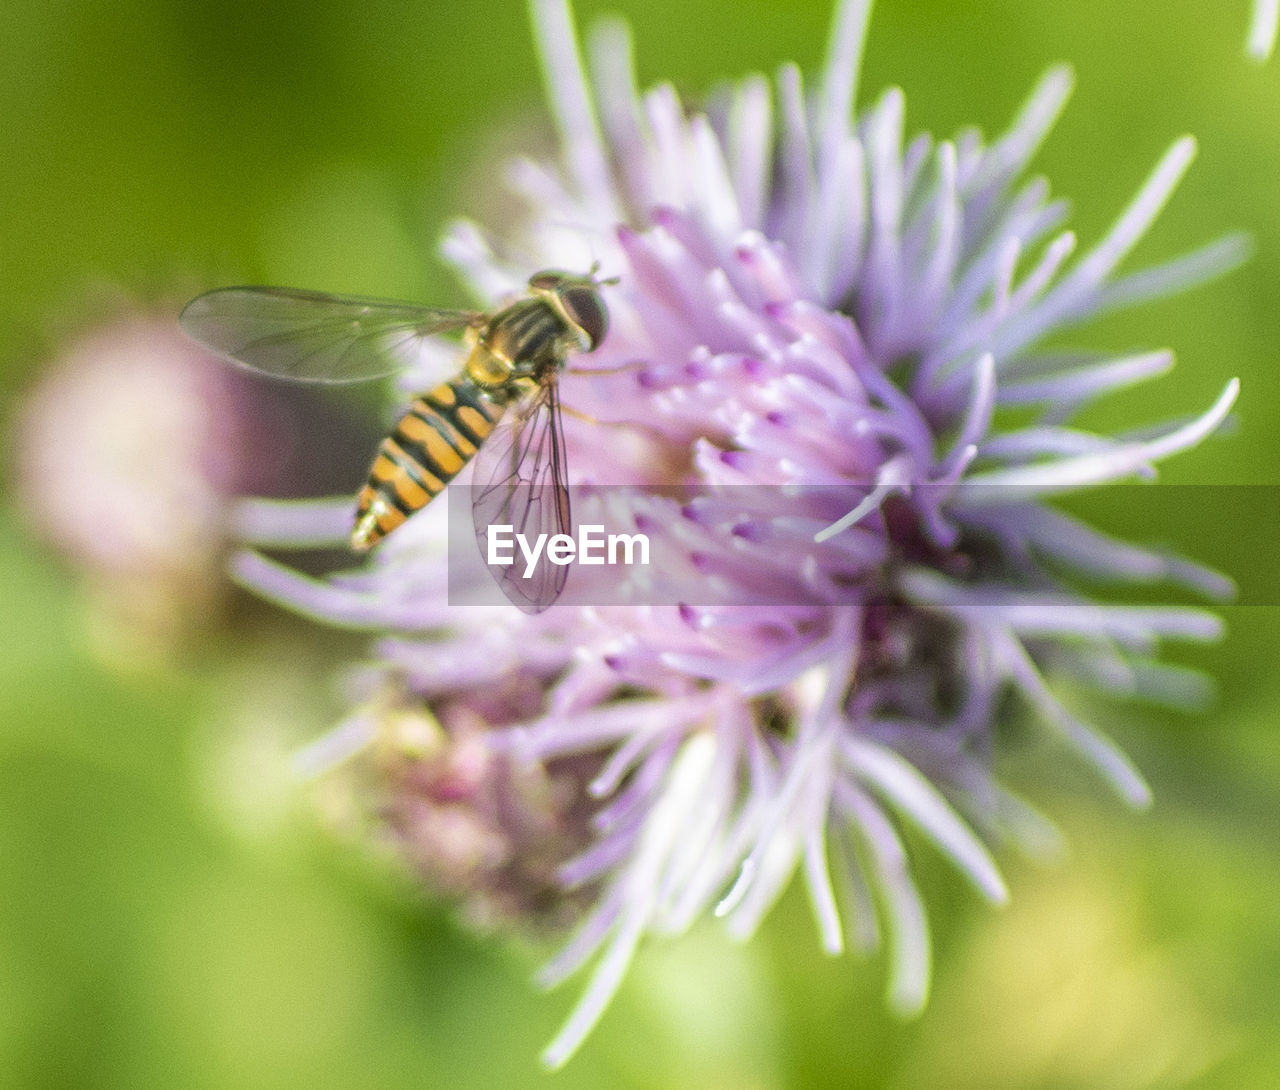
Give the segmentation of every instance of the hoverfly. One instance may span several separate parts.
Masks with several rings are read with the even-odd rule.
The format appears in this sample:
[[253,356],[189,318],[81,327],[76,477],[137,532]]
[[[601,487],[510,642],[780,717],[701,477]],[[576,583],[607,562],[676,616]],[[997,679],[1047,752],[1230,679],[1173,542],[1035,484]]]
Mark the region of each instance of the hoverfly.
[[[483,538],[490,523],[512,524],[519,533],[572,534],[558,380],[571,352],[592,352],[605,337],[609,316],[600,291],[594,270],[583,276],[552,270],[539,272],[528,280],[528,295],[493,313],[437,309],[414,304],[272,287],[228,287],[198,296],[183,310],[180,321],[187,334],[207,348],[259,373],[307,382],[348,383],[384,377],[406,367],[423,338],[462,330],[467,355],[459,372],[415,398],[390,435],[382,441],[357,501],[351,548],[365,552],[442,492],[449,481],[474,457],[476,461],[473,518],[478,537]],[[567,567],[543,564],[531,579],[522,579],[515,565],[492,570],[506,596],[525,612],[540,612],[557,599],[567,579]]]

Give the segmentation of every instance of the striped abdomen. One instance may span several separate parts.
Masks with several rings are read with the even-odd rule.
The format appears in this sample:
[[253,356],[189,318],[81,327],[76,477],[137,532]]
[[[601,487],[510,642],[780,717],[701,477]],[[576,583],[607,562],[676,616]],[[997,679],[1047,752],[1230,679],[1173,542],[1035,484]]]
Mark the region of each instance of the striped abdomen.
[[503,414],[504,406],[486,396],[479,386],[464,377],[447,382],[416,398],[391,435],[381,443],[367,482],[358,496],[352,549],[367,550],[433,499],[473,456]]

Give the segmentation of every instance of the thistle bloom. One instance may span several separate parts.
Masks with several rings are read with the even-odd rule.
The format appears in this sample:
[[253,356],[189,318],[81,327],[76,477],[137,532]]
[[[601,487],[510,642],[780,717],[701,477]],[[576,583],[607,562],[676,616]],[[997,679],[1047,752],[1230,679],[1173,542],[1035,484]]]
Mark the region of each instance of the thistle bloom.
[[103,326],[71,342],[23,407],[15,430],[18,493],[37,530],[82,572],[95,616],[114,637],[123,632],[161,643],[210,609],[219,596],[224,535],[220,528],[227,499],[241,481],[236,452],[241,448],[243,419],[234,381],[218,363],[183,337],[174,322],[139,314]]
[[[558,868],[561,887],[590,893],[592,907],[543,978],[551,984],[592,963],[583,997],[543,1058],[554,1067],[570,1057],[602,1013],[645,935],[678,933],[713,911],[736,938],[748,938],[797,871],[811,899],[823,948],[887,945],[892,1007],[914,1013],[927,999],[931,947],[900,827],[915,826],[992,903],[1007,893],[987,843],[1003,839],[1033,850],[1053,840],[1053,827],[996,776],[991,763],[999,713],[1012,695],[1130,805],[1144,806],[1150,793],[1134,765],[1055,696],[1051,673],[1122,695],[1184,700],[1200,686],[1199,676],[1155,661],[1162,640],[1216,638],[1219,621],[1198,608],[1100,605],[1071,590],[1070,575],[1226,591],[1226,581],[1179,560],[1114,540],[1045,505],[1048,495],[1153,473],[1154,462],[1197,444],[1222,422],[1238,392],[1233,381],[1203,416],[1162,430],[1103,437],[1069,426],[1070,417],[1105,394],[1167,372],[1169,352],[1104,356],[1046,348],[1061,332],[1103,312],[1181,290],[1234,265],[1245,244],[1227,237],[1168,264],[1115,276],[1193,158],[1193,140],[1177,139],[1106,235],[1081,256],[1045,181],[1020,177],[1071,91],[1068,71],[1050,69],[1002,138],[903,139],[904,95],[894,88],[856,117],[851,112],[870,0],[842,0],[818,88],[806,94],[796,67],[783,66],[774,84],[752,75],[691,111],[669,86],[635,90],[626,27],[607,21],[594,33],[587,78],[564,0],[534,0],[534,15],[564,160],[513,163],[509,179],[527,214],[495,235],[463,222],[444,249],[483,300],[515,294],[532,269],[600,264],[613,326],[602,347],[562,380],[563,401],[587,415],[565,420],[573,483],[629,485],[753,485],[749,507],[653,499],[644,524],[718,591],[718,604],[559,607],[532,618],[509,608],[448,608],[441,504],[412,519],[361,568],[316,581],[249,551],[235,561],[242,582],[319,620],[382,632],[361,683],[375,703],[390,689],[446,724],[460,716],[485,728],[466,736],[513,765],[590,759],[564,782],[578,793],[546,804],[547,815],[589,809],[589,843]],[[368,751],[387,721],[365,707],[306,756],[316,766]],[[292,518],[332,519],[335,535],[347,529],[345,506],[259,514],[264,541],[290,544]],[[1029,423],[998,429],[996,409],[1018,407]],[[842,486],[796,500],[792,485]],[[404,798],[386,783],[381,805]]]
[[73,565],[87,589],[92,619],[113,655],[128,649],[162,650],[216,613],[228,589],[224,569],[228,543],[236,537],[230,514],[233,497],[243,494],[302,495],[358,478],[364,428],[346,413],[329,431],[346,437],[338,442],[315,441],[324,414],[309,392],[254,380],[246,372],[233,370],[183,336],[173,319],[134,309],[81,334],[66,345],[19,410],[15,431],[16,491],[35,529]]

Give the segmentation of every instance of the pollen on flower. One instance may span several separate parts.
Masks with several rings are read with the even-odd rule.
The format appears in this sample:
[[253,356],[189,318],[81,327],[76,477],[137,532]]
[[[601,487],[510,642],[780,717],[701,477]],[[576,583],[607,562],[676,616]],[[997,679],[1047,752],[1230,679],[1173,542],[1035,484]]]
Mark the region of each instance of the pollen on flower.
[[[1226,417],[1238,392],[1234,380],[1203,415],[1155,434],[1092,435],[1070,421],[1105,394],[1166,372],[1168,353],[1096,355],[1046,350],[1049,339],[1099,313],[1189,288],[1238,264],[1247,244],[1233,235],[1141,272],[1117,273],[1172,193],[1196,151],[1191,138],[1176,139],[1106,234],[1082,253],[1045,181],[1022,176],[1072,90],[1069,70],[1051,68],[1000,138],[905,136],[905,96],[895,89],[854,113],[868,1],[839,3],[825,64],[812,90],[790,64],[772,82],[750,75],[695,111],[668,86],[637,90],[625,24],[601,23],[584,65],[565,0],[532,0],[534,24],[563,155],[558,162],[519,160],[506,176],[525,213],[499,232],[458,223],[443,250],[485,301],[516,293],[533,268],[601,269],[611,321],[605,340],[561,380],[570,483],[654,490],[628,516],[681,571],[653,574],[715,583],[715,601],[561,607],[542,614],[448,606],[443,513],[434,507],[411,519],[359,568],[317,581],[249,551],[235,561],[240,581],[316,619],[379,632],[371,688],[393,681],[451,737],[516,770],[595,761],[574,802],[590,815],[581,852],[557,865],[563,888],[591,891],[574,935],[542,976],[548,985],[587,969],[584,995],[543,1057],[551,1067],[567,1061],[600,1018],[645,936],[676,934],[713,913],[735,938],[747,939],[793,879],[807,890],[824,950],[886,945],[891,1006],[913,1014],[929,995],[930,947],[925,906],[912,879],[902,829],[916,829],[986,901],[1008,897],[989,844],[998,839],[1034,851],[1053,841],[1052,826],[993,772],[1001,715],[1017,706],[1128,804],[1144,805],[1150,792],[1134,764],[1058,696],[1054,677],[1074,678],[1123,696],[1173,700],[1196,686],[1195,673],[1156,661],[1164,641],[1215,639],[1219,623],[1200,608],[1097,604],[1072,588],[1072,573],[1225,591],[1224,580],[1176,558],[1119,542],[1047,506],[1051,495],[1154,472],[1156,462],[1201,443]],[[442,832],[420,789],[438,759],[406,757],[382,785],[405,857],[431,858]],[[263,541],[287,538],[286,513],[255,508]],[[997,410],[1012,405],[1025,423],[1001,428]],[[849,877],[838,897],[833,865]]]
[[593,887],[568,888],[559,880],[562,867],[587,844],[592,809],[583,786],[599,771],[600,759],[590,756],[569,758],[545,765],[514,761],[486,744],[489,723],[464,702],[438,705],[438,714],[396,686],[388,686],[355,710],[340,727],[297,755],[297,771],[312,777],[325,773],[329,818],[340,831],[361,834],[360,813],[378,813],[384,843],[428,889],[457,903],[468,924],[485,931],[518,924],[529,930],[563,928],[586,904]]

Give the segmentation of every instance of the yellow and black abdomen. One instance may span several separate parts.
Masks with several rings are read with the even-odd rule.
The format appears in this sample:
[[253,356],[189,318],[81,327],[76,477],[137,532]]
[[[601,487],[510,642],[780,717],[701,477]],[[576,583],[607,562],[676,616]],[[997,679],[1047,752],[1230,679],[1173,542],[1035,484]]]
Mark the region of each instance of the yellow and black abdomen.
[[367,550],[437,496],[474,455],[504,413],[505,405],[487,395],[477,384],[464,377],[446,382],[415,399],[390,436],[381,443],[367,482],[358,496],[352,547],[358,551]]

